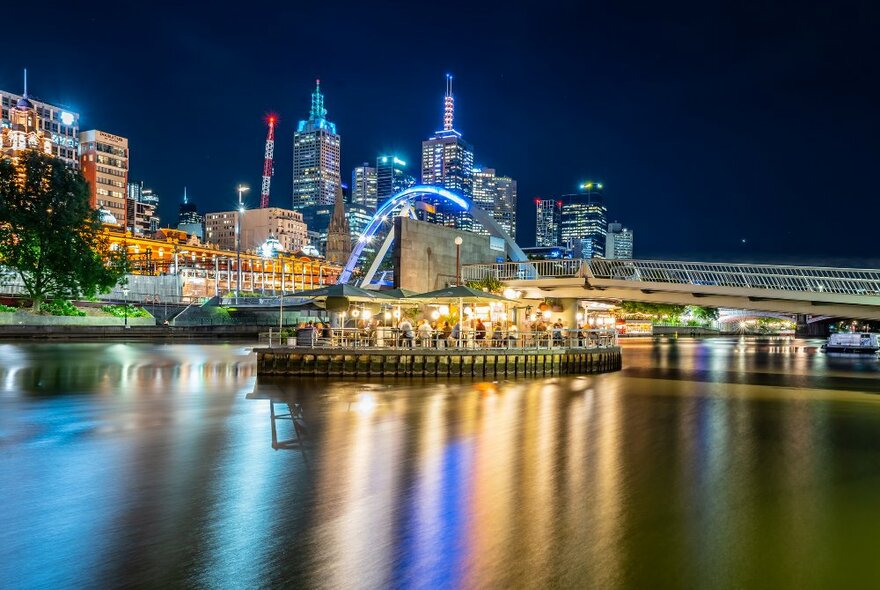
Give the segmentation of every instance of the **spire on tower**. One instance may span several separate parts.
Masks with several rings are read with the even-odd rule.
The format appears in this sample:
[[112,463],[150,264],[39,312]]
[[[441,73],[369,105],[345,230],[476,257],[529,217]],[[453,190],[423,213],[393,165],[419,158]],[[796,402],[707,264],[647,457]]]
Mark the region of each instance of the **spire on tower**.
[[324,102],[323,95],[320,90],[320,80],[317,78],[315,91],[312,95],[312,100],[310,116],[310,120],[323,119],[326,117],[327,112],[324,106]]
[[26,98],[28,97],[27,88],[27,68],[24,68],[24,88],[23,97]]
[[446,74],[446,92],[444,100],[444,123],[443,127],[444,131],[453,130],[454,106],[454,102],[452,88],[452,74]]
[[184,190],[183,203],[186,204],[188,203],[187,191],[187,187],[185,185]]

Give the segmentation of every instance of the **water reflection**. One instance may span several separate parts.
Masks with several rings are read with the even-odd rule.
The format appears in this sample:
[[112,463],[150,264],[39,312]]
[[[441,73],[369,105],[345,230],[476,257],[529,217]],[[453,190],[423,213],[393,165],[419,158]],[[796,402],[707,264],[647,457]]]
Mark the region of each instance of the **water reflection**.
[[880,485],[880,397],[875,367],[859,359],[837,362],[810,351],[810,343],[680,339],[627,343],[625,371],[605,375],[520,381],[408,380],[344,381],[255,379],[253,360],[242,347],[188,345],[99,349],[80,345],[0,346],[0,486],[4,491],[6,526],[0,528],[0,582],[2,586],[291,586],[315,588],[460,587],[872,587],[880,575],[870,550],[880,518],[875,495]]

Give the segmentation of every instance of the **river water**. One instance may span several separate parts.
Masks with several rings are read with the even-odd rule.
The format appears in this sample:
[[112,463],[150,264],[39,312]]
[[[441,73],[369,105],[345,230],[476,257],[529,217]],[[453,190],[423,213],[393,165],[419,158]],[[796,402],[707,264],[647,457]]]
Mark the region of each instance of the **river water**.
[[877,360],[825,357],[809,340],[637,340],[624,344],[624,371],[605,375],[527,380],[256,381],[254,356],[241,344],[0,344],[0,588],[210,587],[383,588],[867,588],[880,586],[880,566],[875,545],[880,529],[880,371]]

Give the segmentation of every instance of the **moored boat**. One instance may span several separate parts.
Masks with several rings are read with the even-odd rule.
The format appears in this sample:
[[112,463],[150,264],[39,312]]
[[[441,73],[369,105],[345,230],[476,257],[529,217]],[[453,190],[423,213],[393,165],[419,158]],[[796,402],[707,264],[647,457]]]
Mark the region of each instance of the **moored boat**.
[[840,333],[832,334],[822,347],[822,350],[830,354],[844,354],[877,355],[880,350],[880,334],[864,332],[856,332],[854,333]]

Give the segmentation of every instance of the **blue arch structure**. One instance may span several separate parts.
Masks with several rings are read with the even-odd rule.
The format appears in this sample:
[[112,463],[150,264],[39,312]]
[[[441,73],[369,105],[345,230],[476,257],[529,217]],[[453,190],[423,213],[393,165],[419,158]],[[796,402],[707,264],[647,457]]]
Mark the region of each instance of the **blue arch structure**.
[[367,243],[381,228],[388,215],[405,201],[412,201],[421,196],[429,196],[438,197],[457,206],[468,213],[492,235],[504,239],[510,259],[517,262],[526,261],[527,257],[523,251],[489,213],[479,207],[470,199],[441,187],[424,185],[418,185],[406,189],[389,198],[374,214],[354,248],[339,278],[339,283],[347,283],[362,252]]

